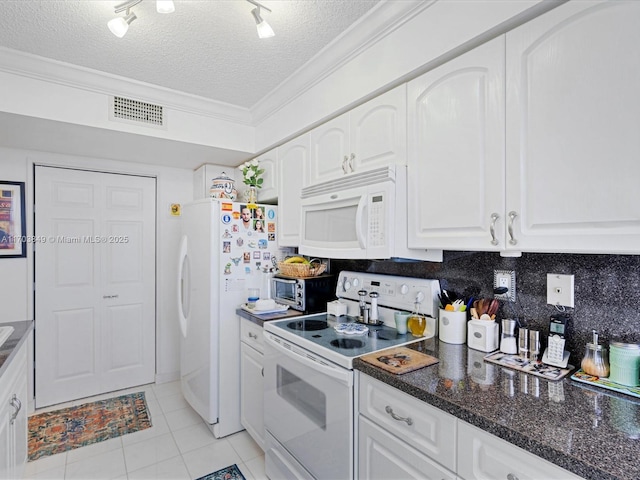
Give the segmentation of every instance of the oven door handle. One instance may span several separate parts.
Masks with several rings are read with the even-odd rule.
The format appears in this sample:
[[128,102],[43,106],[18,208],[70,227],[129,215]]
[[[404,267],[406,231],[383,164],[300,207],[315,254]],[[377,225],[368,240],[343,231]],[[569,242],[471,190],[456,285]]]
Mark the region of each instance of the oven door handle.
[[314,359],[315,355],[305,353],[301,348],[291,345],[292,349],[286,348],[277,341],[272,338],[267,332],[263,332],[265,340],[268,344],[279,352],[292,359],[315,371],[328,376],[350,387],[353,385],[353,376],[351,371],[335,366],[335,367],[321,363]]

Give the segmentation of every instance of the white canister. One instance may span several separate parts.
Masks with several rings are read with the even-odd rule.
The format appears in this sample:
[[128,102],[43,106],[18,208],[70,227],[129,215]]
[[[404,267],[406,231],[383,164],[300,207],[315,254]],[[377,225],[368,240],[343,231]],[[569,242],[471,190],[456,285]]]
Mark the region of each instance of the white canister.
[[497,350],[499,345],[499,325],[494,321],[481,320],[477,319],[473,319],[468,322],[467,343],[470,348],[484,352],[491,352]]
[[467,333],[467,319],[466,312],[453,312],[440,309],[439,314],[439,339],[444,342],[454,344],[462,344],[466,343]]

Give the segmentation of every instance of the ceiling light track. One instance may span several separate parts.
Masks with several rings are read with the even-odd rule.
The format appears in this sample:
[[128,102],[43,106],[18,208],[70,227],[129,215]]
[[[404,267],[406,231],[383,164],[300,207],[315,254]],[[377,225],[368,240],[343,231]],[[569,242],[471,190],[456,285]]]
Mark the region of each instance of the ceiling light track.
[[[131,9],[143,1],[141,0],[129,0],[115,6],[114,10],[116,14],[125,12],[125,17],[117,17],[109,21],[107,25],[112,33],[121,39],[127,33],[129,26],[137,17]],[[273,37],[275,34],[271,26],[260,15],[261,9],[271,13],[273,11],[265,6],[254,0],[245,0],[257,8],[252,9],[251,13],[255,21],[259,38],[261,39]],[[176,10],[173,0],[156,0],[156,9],[158,13],[172,13]]]

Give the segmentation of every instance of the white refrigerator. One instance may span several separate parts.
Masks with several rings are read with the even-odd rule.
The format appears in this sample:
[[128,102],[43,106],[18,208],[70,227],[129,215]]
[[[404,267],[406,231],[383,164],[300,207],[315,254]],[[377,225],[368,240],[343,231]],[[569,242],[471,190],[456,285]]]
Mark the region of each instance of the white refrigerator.
[[260,288],[267,279],[263,268],[275,266],[280,255],[276,244],[277,207],[270,205],[252,205],[208,198],[184,205],[182,209],[182,237],[179,256],[179,271],[178,298],[180,333],[180,371],[182,392],[188,402],[209,425],[215,437],[220,438],[244,429],[240,421],[240,325],[235,310],[246,301],[248,287]]

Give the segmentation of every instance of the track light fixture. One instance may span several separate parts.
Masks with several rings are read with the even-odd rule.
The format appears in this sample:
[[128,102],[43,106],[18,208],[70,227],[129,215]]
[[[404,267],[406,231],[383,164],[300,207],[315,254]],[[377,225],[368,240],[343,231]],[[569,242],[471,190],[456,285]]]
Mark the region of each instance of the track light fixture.
[[271,26],[261,17],[260,13],[260,9],[263,9],[271,13],[271,10],[254,0],[246,0],[250,3],[256,6],[251,12],[253,16],[256,23],[258,35],[261,39],[273,37],[275,34]]
[[124,17],[117,17],[109,21],[107,25],[111,32],[117,37],[122,38],[127,33],[129,26],[137,17],[131,10],[131,8],[141,2],[143,0],[130,0],[114,7],[115,13],[126,12]]
[[[142,0],[128,0],[115,6],[114,10],[116,14],[125,12],[125,17],[117,17],[109,21],[107,25],[111,32],[117,37],[122,38],[127,32],[130,24],[137,19],[135,13],[131,11],[132,8],[142,2]],[[255,6],[251,13],[256,23],[258,35],[260,39],[272,37],[275,35],[273,30],[269,24],[264,20],[260,14],[261,8],[271,13],[271,9],[268,8],[254,0],[245,0]],[[173,0],[156,0],[156,9],[158,13],[172,13],[176,10]]]
[[174,2],[171,0],[157,0],[156,3],[156,9],[158,13],[173,13],[175,10]]

